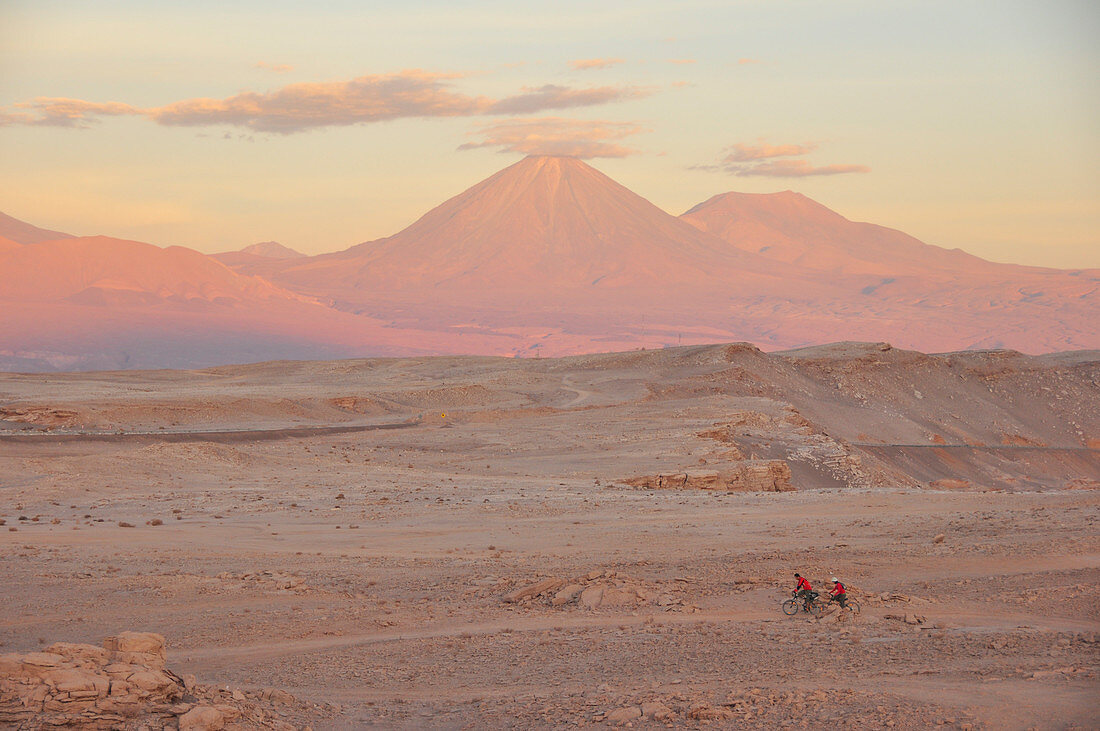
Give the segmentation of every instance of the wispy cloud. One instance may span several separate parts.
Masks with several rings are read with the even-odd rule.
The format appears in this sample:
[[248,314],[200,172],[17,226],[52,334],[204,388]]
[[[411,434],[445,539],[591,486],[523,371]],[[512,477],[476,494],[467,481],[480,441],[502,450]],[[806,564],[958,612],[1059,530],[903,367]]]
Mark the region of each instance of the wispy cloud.
[[740,65],[747,65],[758,64],[762,62],[756,59],[750,58],[739,58],[737,62]]
[[105,116],[139,115],[165,126],[194,126],[231,125],[264,132],[288,134],[321,127],[344,126],[407,118],[529,114],[551,110],[598,105],[652,94],[652,90],[626,86],[576,88],[554,85],[525,89],[515,95],[499,99],[459,92],[453,88],[453,81],[463,75],[412,70],[392,74],[363,76],[349,81],[296,83],[267,92],[244,92],[224,99],[196,98],[144,109],[117,102],[99,103],[76,99],[38,98],[0,111],[0,125],[20,124],[83,127]]
[[593,59],[581,59],[569,61],[569,65],[576,70],[591,70],[607,68],[615,65],[625,63],[624,59],[618,58],[595,58]]
[[854,164],[836,164],[816,166],[804,159],[781,159],[806,155],[817,149],[817,143],[788,144],[772,145],[759,140],[755,143],[737,143],[729,147],[717,163],[691,166],[691,169],[725,172],[736,176],[791,177],[825,176],[852,173],[870,173],[870,167]]
[[653,91],[636,87],[624,87],[608,86],[584,89],[577,89],[556,85],[547,85],[534,89],[527,89],[521,94],[503,99],[490,105],[487,114],[519,114],[534,113],[546,110],[588,106],[637,98],[649,95]]
[[145,111],[148,116],[159,124],[174,126],[233,125],[268,132],[291,133],[319,127],[342,126],[412,117],[450,117],[482,114],[494,103],[492,99],[453,92],[446,83],[458,75],[411,70],[395,74],[364,76],[349,81],[301,83],[291,84],[269,93],[247,92],[223,99],[200,98],[181,101]]
[[29,102],[16,103],[12,106],[15,111],[0,110],[0,125],[21,124],[37,126],[51,126],[76,128],[88,126],[99,118],[105,116],[121,116],[142,114],[141,110],[126,104],[116,102],[98,103],[74,99],[47,97],[38,97]]
[[480,126],[471,136],[480,137],[480,141],[462,144],[458,149],[463,150],[495,146],[501,152],[515,152],[526,154],[568,156],[582,158],[619,158],[638,153],[635,149],[619,144],[621,140],[646,130],[634,123],[593,120],[581,120],[552,117],[530,119],[511,119]]
[[799,144],[771,145],[761,142],[755,145],[743,143],[738,143],[731,146],[730,151],[723,159],[723,163],[732,163],[758,160],[770,158],[795,156],[807,154],[816,149],[816,144],[811,143]]
[[797,160],[778,160],[752,165],[745,165],[729,171],[738,176],[791,177],[825,176],[852,173],[870,173],[870,168],[864,165],[844,164],[835,164],[816,167],[805,160]]
[[293,66],[286,64],[274,64],[262,61],[253,65],[257,68],[268,70],[277,73],[285,73],[293,70]]
[[680,65],[688,65],[697,63],[697,59],[684,58],[686,59],[668,59],[667,62],[671,64]]

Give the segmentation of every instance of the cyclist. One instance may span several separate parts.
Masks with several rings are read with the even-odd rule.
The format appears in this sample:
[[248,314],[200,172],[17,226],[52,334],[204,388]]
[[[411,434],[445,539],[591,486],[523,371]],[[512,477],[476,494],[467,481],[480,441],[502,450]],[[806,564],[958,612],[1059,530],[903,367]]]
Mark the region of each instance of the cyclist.
[[813,591],[810,583],[798,573],[793,574],[797,580],[796,588],[793,595],[802,601],[807,611],[809,610],[809,604],[816,595]]
[[839,603],[842,608],[847,608],[847,602],[846,589],[836,576],[831,578],[834,587],[829,592],[830,600]]

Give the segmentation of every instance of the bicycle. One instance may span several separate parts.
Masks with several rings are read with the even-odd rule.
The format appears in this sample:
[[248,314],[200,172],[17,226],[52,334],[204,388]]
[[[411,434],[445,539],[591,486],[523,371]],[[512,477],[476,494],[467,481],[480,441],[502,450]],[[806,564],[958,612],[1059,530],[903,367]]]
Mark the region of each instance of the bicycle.
[[[784,614],[790,616],[797,614],[800,609],[814,617],[819,618],[829,611],[834,602],[824,599],[817,592],[813,592],[811,597],[807,600],[796,597],[789,598],[782,603],[781,607]],[[849,598],[841,608],[854,614],[859,614],[861,609],[857,601]]]
[[812,592],[809,598],[805,599],[798,597],[793,597],[786,600],[781,604],[781,609],[785,615],[792,616],[796,614],[801,610],[810,614],[816,618],[821,617],[825,610],[824,604],[819,601],[820,595],[816,592]]

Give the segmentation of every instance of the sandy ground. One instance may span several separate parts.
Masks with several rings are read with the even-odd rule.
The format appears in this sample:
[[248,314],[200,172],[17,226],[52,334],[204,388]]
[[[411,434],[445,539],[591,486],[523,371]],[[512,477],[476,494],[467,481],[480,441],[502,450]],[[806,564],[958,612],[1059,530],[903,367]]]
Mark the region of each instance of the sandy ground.
[[[841,473],[811,452],[840,444],[849,456],[859,451],[807,384],[802,403],[776,395],[688,387],[724,370],[694,351],[689,363],[625,355],[614,361],[543,361],[540,366],[473,358],[372,364],[277,364],[200,373],[0,376],[0,405],[8,409],[8,437],[0,438],[0,652],[36,650],[54,641],[94,642],[125,629],[161,632],[169,641],[169,667],[242,690],[277,687],[302,700],[286,717],[315,728],[562,727],[623,722],[636,726],[1085,728],[1100,726],[1097,584],[1100,581],[1094,382],[1062,363],[1035,388],[1079,389],[1077,435],[1063,424],[1039,431],[1058,406],[995,425],[1028,442],[1036,457],[1027,480],[983,486],[974,460],[957,462],[973,479],[949,483],[953,490],[928,488],[947,472],[906,480],[898,464],[860,453],[862,473]],[[650,490],[624,486],[622,478],[736,460],[729,450],[792,457],[796,492]],[[871,393],[864,381],[862,416],[838,401],[833,416],[852,431],[883,423],[876,449],[965,420],[883,408],[886,390]],[[846,582],[863,607],[860,614],[781,614],[796,570],[821,587],[832,573]],[[401,429],[224,435],[225,430],[409,424]],[[732,441],[699,434],[718,425],[738,425]],[[923,384],[922,409],[949,386]],[[162,441],[153,432],[195,433],[186,441]],[[545,594],[505,601],[542,581]],[[556,601],[570,585],[592,590]]]

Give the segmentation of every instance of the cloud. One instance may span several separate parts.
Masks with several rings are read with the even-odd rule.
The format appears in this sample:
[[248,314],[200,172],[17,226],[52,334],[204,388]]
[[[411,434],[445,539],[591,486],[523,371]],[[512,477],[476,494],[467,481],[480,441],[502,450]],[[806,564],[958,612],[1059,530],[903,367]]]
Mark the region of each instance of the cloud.
[[815,143],[771,145],[759,140],[755,144],[739,143],[730,146],[716,164],[695,165],[688,169],[725,172],[740,177],[758,176],[765,177],[808,177],[870,172],[870,168],[864,165],[838,164],[816,167],[805,159],[783,159],[809,154],[818,148]]
[[266,132],[290,133],[318,127],[342,126],[412,117],[443,117],[466,116],[484,113],[493,102],[489,98],[469,96],[449,90],[446,83],[456,75],[411,70],[395,74],[364,76],[349,81],[301,83],[291,84],[269,93],[246,92],[224,99],[199,98],[181,101],[145,111],[158,124],[173,126],[192,126],[228,124]]
[[753,145],[738,143],[731,146],[731,152],[723,158],[723,163],[730,163],[751,161],[770,158],[794,156],[807,154],[816,149],[816,145],[811,143],[801,144],[771,145],[761,142],[759,144]]
[[514,152],[532,155],[554,155],[584,158],[618,158],[636,154],[637,150],[618,144],[622,139],[646,131],[635,123],[546,117],[531,119],[511,119],[483,125],[470,135],[482,137],[481,141],[462,144],[458,149],[465,150],[486,147],[499,147],[501,152]]
[[29,102],[16,103],[12,106],[20,111],[10,112],[0,109],[0,125],[9,124],[24,124],[38,126],[79,127],[88,127],[100,117],[107,116],[141,115],[141,110],[126,104],[116,102],[98,103],[74,99],[49,97],[38,97]]
[[569,65],[576,70],[590,70],[607,68],[611,66],[624,63],[624,59],[618,58],[596,58],[594,59],[582,59],[569,61]]
[[739,58],[737,62],[740,65],[747,65],[758,64],[762,62],[756,59],[748,58]]
[[490,105],[488,114],[519,114],[534,113],[546,110],[588,106],[637,98],[649,95],[651,91],[634,87],[617,87],[611,86],[583,89],[576,89],[555,85],[546,85],[538,88],[525,90],[525,93],[503,99]]
[[742,165],[734,169],[726,168],[728,172],[738,176],[791,177],[825,176],[852,173],[870,173],[870,168],[863,165],[841,164],[828,165],[820,167],[815,167],[806,160],[797,159],[795,160],[778,160],[752,165]]
[[682,65],[686,65],[698,63],[695,59],[668,59],[667,62],[671,64]]
[[244,92],[224,99],[204,98],[187,99],[162,106],[143,109],[120,103],[100,103],[71,99],[40,98],[0,110],[0,125],[25,124],[83,127],[103,116],[139,115],[165,126],[235,125],[256,131],[288,134],[321,127],[345,126],[406,118],[420,118],[527,114],[620,101],[653,93],[649,89],[610,86],[581,89],[552,85],[523,90],[520,94],[500,99],[465,94],[454,90],[450,82],[462,75],[408,70],[393,74],[363,76],[349,81],[294,83],[269,92]]
[[293,66],[286,64],[274,64],[262,61],[255,64],[254,67],[271,71],[277,73],[285,73],[293,70]]

